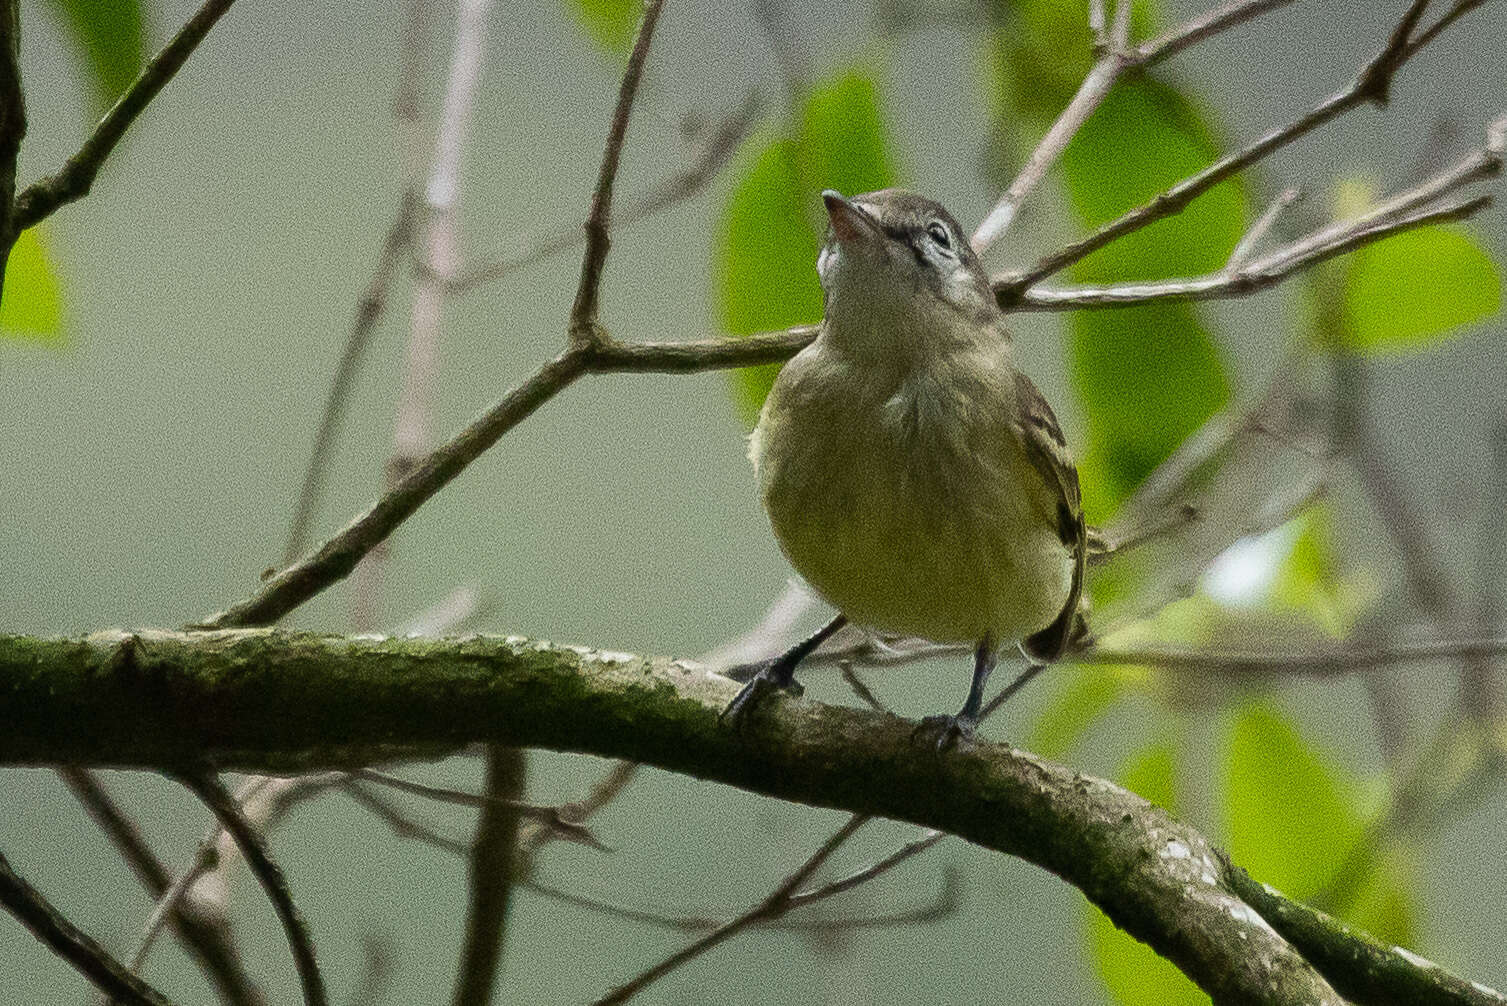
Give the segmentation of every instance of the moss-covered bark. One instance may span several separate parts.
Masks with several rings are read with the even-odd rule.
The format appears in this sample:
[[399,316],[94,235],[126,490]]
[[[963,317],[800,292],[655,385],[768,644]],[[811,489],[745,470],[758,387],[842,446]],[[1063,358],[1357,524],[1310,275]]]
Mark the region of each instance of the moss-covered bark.
[[[262,772],[299,772],[409,757],[434,757],[475,742],[580,752],[635,761],[780,798],[915,822],[1039,864],[1075,885],[1119,925],[1172,960],[1221,1003],[1340,1003],[1323,973],[1343,964],[1307,960],[1229,885],[1225,864],[1206,838],[1130,792],[988,741],[943,754],[913,744],[911,722],[869,711],[773,697],[739,732],[720,723],[717,715],[737,685],[690,664],[489,635],[450,640],[351,638],[262,630],[109,632],[74,640],[0,636],[0,764],[77,764],[178,770],[200,766]],[[1477,1002],[1507,1003],[1484,989]]]

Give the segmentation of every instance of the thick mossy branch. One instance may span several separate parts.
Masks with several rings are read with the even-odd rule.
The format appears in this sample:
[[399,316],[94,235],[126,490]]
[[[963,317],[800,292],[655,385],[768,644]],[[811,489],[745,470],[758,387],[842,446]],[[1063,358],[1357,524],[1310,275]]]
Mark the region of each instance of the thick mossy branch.
[[[1130,792],[1002,745],[985,742],[943,754],[913,744],[911,722],[870,711],[772,697],[740,733],[720,723],[717,715],[738,685],[690,664],[493,636],[450,640],[350,638],[260,630],[110,632],[73,640],[0,636],[0,764],[86,764],[180,771],[199,767],[264,772],[298,772],[402,758],[437,756],[475,742],[582,752],[635,761],[788,800],[907,821],[952,833],[1043,866],[1075,885],[1122,927],[1173,961],[1220,1003],[1340,1003],[1320,972],[1344,963],[1309,962],[1231,888],[1220,854],[1201,835]],[[1492,993],[1480,1002],[1507,1003]]]

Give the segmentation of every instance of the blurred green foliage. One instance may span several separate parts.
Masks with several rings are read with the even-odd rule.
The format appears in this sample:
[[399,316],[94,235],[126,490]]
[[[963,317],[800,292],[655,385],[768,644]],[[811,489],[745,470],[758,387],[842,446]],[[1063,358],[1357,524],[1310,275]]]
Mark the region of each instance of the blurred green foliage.
[[[1088,950],[1096,969],[1113,999],[1128,1006],[1180,1006],[1184,1004],[1207,1004],[1208,998],[1175,965],[1153,952],[1150,948],[1122,932],[1101,912],[1090,903],[1085,905]],[[1154,742],[1128,761],[1120,773],[1120,783],[1150,801],[1172,812],[1177,813],[1174,784],[1177,774],[1177,751],[1169,742]]]
[[1398,352],[1421,348],[1472,323],[1500,312],[1503,282],[1492,258],[1461,226],[1436,226],[1412,230],[1364,247],[1347,258],[1342,265],[1345,272],[1344,306],[1348,323],[1343,333],[1346,346],[1368,352]]
[[624,57],[631,51],[639,20],[642,16],[644,8],[643,0],[569,0],[569,6],[580,24],[595,43],[610,53]]
[[144,30],[142,7],[136,0],[51,0],[63,25],[82,55],[90,77],[90,83],[102,109],[111,105],[139,74],[143,66]]
[[42,239],[41,227],[34,227],[21,233],[11,250],[6,266],[3,296],[0,300],[0,337],[17,338],[57,344],[63,340],[61,301],[58,282]]
[[[721,325],[730,334],[743,335],[820,320],[823,299],[815,267],[823,232],[818,194],[829,187],[848,195],[892,186],[895,174],[872,68],[851,68],[816,83],[802,101],[794,125],[785,132],[759,134],[748,142],[754,153],[744,161],[718,227],[721,238],[715,254],[715,278]],[[734,392],[747,420],[755,418],[780,366],[768,365],[733,372]]]

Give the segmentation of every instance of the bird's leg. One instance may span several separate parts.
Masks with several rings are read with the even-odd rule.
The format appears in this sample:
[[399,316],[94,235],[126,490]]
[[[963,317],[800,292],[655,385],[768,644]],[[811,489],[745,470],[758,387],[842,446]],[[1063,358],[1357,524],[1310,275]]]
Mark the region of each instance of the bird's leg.
[[974,667],[969,692],[962,708],[956,715],[940,715],[923,718],[914,735],[937,735],[936,745],[939,750],[946,750],[959,741],[971,740],[978,724],[986,683],[998,660],[997,648],[991,635],[986,633],[975,648]]
[[721,718],[737,722],[760,701],[765,694],[776,689],[786,690],[798,696],[803,693],[803,688],[794,678],[795,669],[803,659],[847,623],[846,615],[838,614],[818,630],[773,659],[753,664],[740,665],[729,670],[728,675],[747,682],[721,714]]

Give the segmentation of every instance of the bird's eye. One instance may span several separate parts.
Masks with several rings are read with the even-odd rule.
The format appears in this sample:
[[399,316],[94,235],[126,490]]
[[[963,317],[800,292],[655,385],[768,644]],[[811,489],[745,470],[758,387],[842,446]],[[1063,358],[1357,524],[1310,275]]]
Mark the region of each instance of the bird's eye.
[[950,234],[945,224],[938,220],[933,220],[927,226],[927,231],[929,235],[940,248],[950,250],[951,246]]

